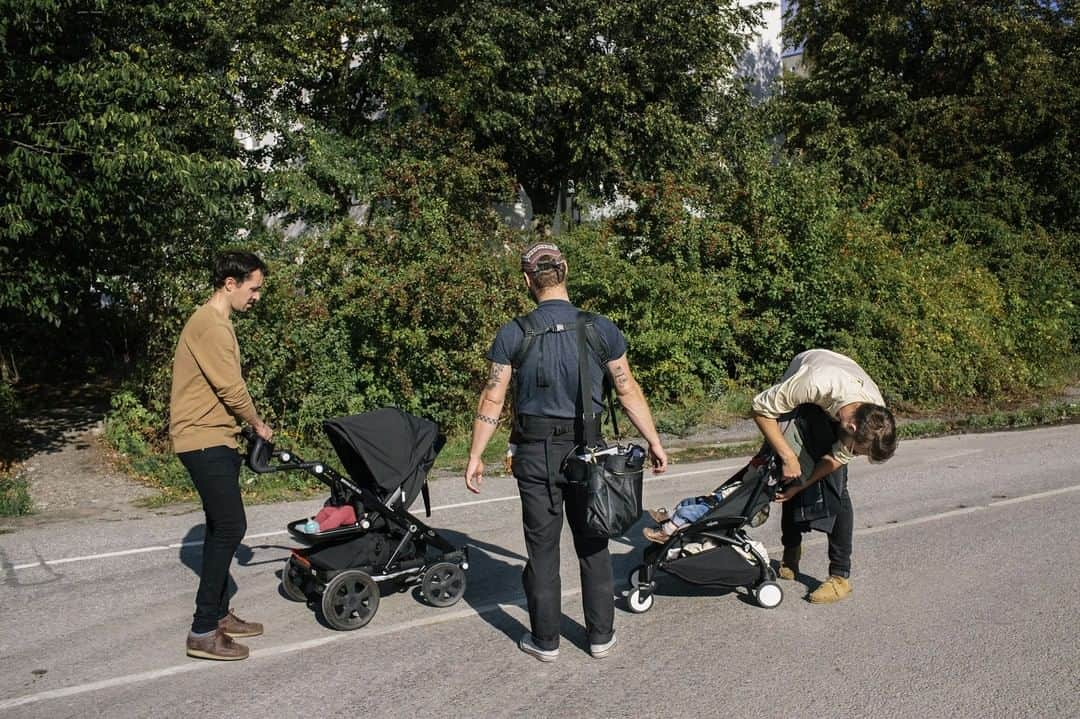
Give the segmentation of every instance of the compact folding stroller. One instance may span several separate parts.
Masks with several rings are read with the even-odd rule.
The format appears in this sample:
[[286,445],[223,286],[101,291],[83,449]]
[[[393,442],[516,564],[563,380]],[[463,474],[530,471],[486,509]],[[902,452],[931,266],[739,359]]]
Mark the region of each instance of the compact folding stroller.
[[465,593],[468,548],[456,548],[406,510],[420,493],[423,497],[427,516],[431,513],[426,476],[445,440],[434,423],[391,407],[326,421],[323,426],[349,477],[344,476],[323,462],[307,462],[288,451],[278,450],[249,432],[248,466],[257,473],[304,470],[329,486],[331,494],[327,504],[336,507],[350,506],[355,512],[355,523],[311,533],[306,532],[307,517],[288,523],[288,533],[306,547],[294,549],[283,570],[281,587],[285,596],[296,601],[319,601],[325,621],[336,630],[355,630],[367,624],[376,613],[383,590],[401,590],[418,583],[423,600],[441,608],[455,604]]
[[697,521],[670,536],[664,544],[651,543],[644,551],[643,563],[631,572],[629,578],[630,590],[627,598],[630,611],[643,614],[652,607],[654,601],[655,575],[660,569],[693,584],[716,587],[746,587],[761,607],[772,608],[782,603],[783,595],[763,545],[752,540],[743,527],[760,525],[767,519],[769,506],[780,485],[779,463],[771,451],[764,450],[718,488],[726,497]]

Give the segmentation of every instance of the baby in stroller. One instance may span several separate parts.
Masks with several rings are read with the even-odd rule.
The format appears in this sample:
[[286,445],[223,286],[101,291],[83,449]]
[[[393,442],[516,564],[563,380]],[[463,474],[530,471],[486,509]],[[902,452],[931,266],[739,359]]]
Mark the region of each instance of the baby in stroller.
[[[670,514],[666,508],[650,509],[646,512],[660,526],[643,528],[643,535],[651,542],[663,544],[675,533],[691,525],[719,506],[742,487],[742,481],[738,479],[724,483],[708,495],[688,497],[680,501]],[[750,522],[750,527],[757,527],[767,519],[770,505],[765,505]]]

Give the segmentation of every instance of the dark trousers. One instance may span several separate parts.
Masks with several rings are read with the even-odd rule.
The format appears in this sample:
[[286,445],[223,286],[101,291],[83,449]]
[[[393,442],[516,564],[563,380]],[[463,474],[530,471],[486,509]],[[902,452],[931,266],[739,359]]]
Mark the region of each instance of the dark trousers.
[[[829,574],[846,578],[850,576],[854,521],[853,508],[845,481],[840,498],[839,510],[835,516],[835,521],[831,530],[827,533],[828,541]],[[795,517],[796,510],[793,500],[783,503],[781,520],[782,544],[785,548],[795,548],[801,545],[803,531],[810,531],[807,525],[796,522]]]
[[[585,623],[589,642],[595,644],[609,642],[614,632],[614,585],[611,559],[606,538],[589,537],[585,533],[585,494],[583,488],[569,484],[559,470],[561,459],[574,448],[573,441],[551,441],[546,444],[542,441],[526,441],[519,445],[513,460],[513,473],[517,480],[522,506],[524,535],[528,558],[523,574],[523,583],[529,610],[531,629],[536,645],[543,649],[554,649],[559,647],[561,615],[560,542],[564,513],[569,523],[579,564]],[[549,488],[549,461],[554,476]]]
[[205,516],[205,536],[203,547],[200,581],[196,597],[196,608],[191,630],[197,634],[215,630],[220,619],[225,617],[229,609],[228,587],[230,566],[235,553],[246,532],[246,517],[238,480],[241,464],[240,453],[223,445],[210,448],[180,453],[178,457],[189,473],[201,499]]

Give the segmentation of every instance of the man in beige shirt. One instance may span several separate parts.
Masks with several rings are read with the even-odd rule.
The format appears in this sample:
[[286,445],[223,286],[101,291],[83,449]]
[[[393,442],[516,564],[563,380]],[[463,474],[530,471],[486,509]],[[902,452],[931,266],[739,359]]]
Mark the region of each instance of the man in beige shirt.
[[[798,562],[801,557],[801,534],[814,527],[827,532],[829,540],[830,577],[809,596],[812,603],[828,603],[842,599],[851,593],[850,568],[853,533],[853,512],[847,488],[847,464],[857,456],[866,455],[874,462],[885,462],[896,450],[895,418],[887,408],[879,388],[861,367],[849,357],[824,349],[812,349],[799,354],[792,361],[779,382],[755,397],[751,405],[755,421],[767,441],[782,461],[785,487],[776,497],[783,504],[782,525],[783,560],[780,571],[781,578],[794,579],[798,573]],[[796,502],[788,501],[824,479],[828,479],[824,489],[817,487],[822,502],[831,501],[834,512],[821,523],[799,522],[796,518]],[[808,433],[831,438],[831,448],[811,450],[811,441],[801,441],[799,451],[793,449],[780,425],[781,421],[797,420]]]
[[216,259],[213,277],[214,292],[209,301],[194,312],[180,334],[174,358],[170,408],[170,433],[174,450],[189,473],[201,499],[205,516],[205,533],[196,609],[186,644],[188,656],[220,660],[236,660],[248,657],[248,648],[232,640],[236,638],[261,635],[262,624],[240,620],[229,608],[229,570],[233,557],[246,531],[246,517],[239,485],[241,457],[237,450],[240,421],[249,424],[260,437],[270,441],[273,431],[259,417],[242,376],[239,348],[231,321],[231,312],[246,312],[260,299],[266,268],[262,260],[250,252],[226,252]]

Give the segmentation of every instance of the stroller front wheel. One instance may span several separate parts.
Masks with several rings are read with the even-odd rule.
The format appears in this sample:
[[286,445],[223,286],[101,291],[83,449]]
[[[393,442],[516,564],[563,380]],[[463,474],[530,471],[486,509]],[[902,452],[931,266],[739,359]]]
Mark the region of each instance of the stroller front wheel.
[[774,582],[764,582],[756,587],[753,591],[754,596],[759,605],[764,608],[774,608],[782,602],[783,596],[782,588]]
[[448,607],[458,602],[464,594],[466,587],[466,578],[463,570],[459,565],[449,562],[440,562],[431,566],[424,572],[421,582],[421,594],[426,601],[436,607]]
[[346,631],[358,629],[366,625],[374,616],[378,608],[380,596],[378,585],[367,573],[357,570],[346,570],[335,576],[326,586],[322,597],[321,606],[323,615],[328,624],[335,629]]
[[627,598],[628,606],[633,613],[646,613],[653,605],[655,597],[651,592],[643,592],[639,587],[633,587]]

